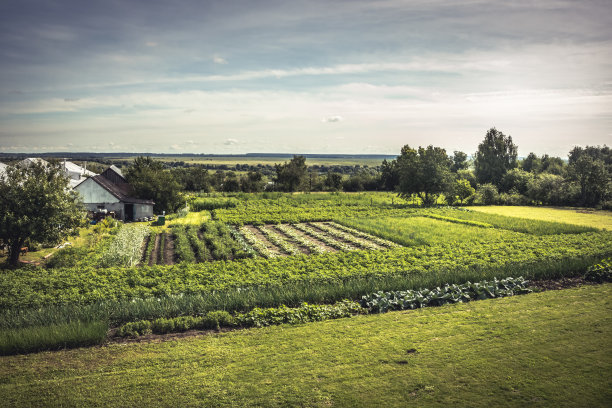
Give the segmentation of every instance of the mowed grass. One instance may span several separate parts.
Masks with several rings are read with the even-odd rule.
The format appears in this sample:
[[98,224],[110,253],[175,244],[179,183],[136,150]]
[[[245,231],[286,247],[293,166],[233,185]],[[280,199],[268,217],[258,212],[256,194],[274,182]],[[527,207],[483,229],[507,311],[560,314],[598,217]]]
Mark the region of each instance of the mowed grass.
[[383,217],[373,218],[343,219],[337,220],[340,224],[366,232],[387,239],[405,246],[431,245],[443,242],[447,243],[472,241],[481,242],[499,241],[503,238],[517,237],[523,234],[500,229],[478,227],[438,220],[430,218],[417,216],[413,217]]
[[497,214],[507,216],[538,220],[560,222],[597,228],[601,229],[612,230],[612,211],[586,209],[566,208],[537,207],[529,206],[475,206],[468,208],[472,210],[490,214]]
[[0,394],[6,406],[368,406],[517,406],[608,406],[612,398],[612,309],[611,305],[612,285],[608,284],[404,312],[396,312],[294,326],[283,326],[206,335],[164,342],[113,344],[107,346],[0,358]]
[[188,212],[185,217],[175,218],[170,220],[166,220],[166,225],[170,226],[171,225],[195,225],[199,226],[204,222],[210,220],[210,212],[205,210],[204,211],[194,212]]

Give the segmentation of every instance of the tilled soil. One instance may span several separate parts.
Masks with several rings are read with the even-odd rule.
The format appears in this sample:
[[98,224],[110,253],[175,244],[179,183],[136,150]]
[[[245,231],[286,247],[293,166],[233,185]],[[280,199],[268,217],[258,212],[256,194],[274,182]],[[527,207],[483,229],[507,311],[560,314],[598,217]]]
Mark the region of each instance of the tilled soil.
[[267,239],[267,238],[259,229],[252,225],[248,225],[247,228],[264,244],[271,253],[277,256],[288,256],[282,249],[278,247]]
[[304,254],[308,255],[312,252],[306,247],[297,242],[292,238],[287,235],[282,231],[279,229],[275,227],[276,226],[271,224],[265,226],[274,231],[279,235],[288,241],[292,243]]
[[148,261],[148,265],[151,266],[155,265],[157,262],[160,246],[161,234],[156,234],[154,248]]
[[164,257],[165,265],[172,265],[175,263],[174,260],[174,239],[172,235],[173,234],[166,233],[165,245],[164,252]]

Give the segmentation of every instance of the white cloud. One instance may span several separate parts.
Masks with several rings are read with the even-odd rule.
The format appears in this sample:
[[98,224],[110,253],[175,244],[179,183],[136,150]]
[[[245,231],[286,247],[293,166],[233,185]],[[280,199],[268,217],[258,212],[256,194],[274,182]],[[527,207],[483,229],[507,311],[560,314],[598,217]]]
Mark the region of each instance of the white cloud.
[[340,122],[344,120],[345,119],[341,116],[337,115],[335,116],[331,116],[325,117],[322,121],[322,122],[331,123]]
[[145,43],[145,45],[148,47],[157,47],[159,44],[157,42],[150,41]]
[[227,64],[227,60],[224,58],[217,55],[213,56],[213,62],[217,64]]
[[225,140],[224,145],[228,145],[228,146],[232,145],[236,145],[240,142],[237,139],[229,138]]

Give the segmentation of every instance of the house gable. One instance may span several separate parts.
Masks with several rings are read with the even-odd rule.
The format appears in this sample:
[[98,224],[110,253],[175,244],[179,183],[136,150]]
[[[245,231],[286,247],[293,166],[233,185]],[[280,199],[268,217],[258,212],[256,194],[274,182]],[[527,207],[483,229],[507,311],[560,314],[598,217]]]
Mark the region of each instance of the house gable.
[[97,182],[93,178],[89,178],[76,186],[75,190],[79,192],[83,198],[83,202],[86,204],[97,203],[117,203],[122,201]]

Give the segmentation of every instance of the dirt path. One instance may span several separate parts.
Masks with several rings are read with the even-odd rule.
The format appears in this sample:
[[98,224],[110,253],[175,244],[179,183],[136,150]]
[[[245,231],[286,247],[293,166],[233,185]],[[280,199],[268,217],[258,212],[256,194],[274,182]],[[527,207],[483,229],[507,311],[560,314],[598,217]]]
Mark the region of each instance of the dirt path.
[[174,260],[174,241],[173,237],[171,233],[165,233],[166,235],[165,243],[166,243],[164,250],[164,257],[165,265],[172,265],[175,263]]
[[282,231],[278,229],[275,225],[270,224],[265,226],[274,231],[283,238],[297,247],[302,253],[307,255],[311,254],[311,251],[306,247],[297,242],[292,238],[287,235]]
[[259,229],[252,225],[244,226],[253,233],[264,245],[271,253],[277,256],[288,256],[282,249],[278,247],[274,244],[269,241],[266,237]]
[[148,265],[151,266],[155,265],[157,263],[158,255],[160,248],[160,246],[161,234],[156,234],[154,248],[148,261]]

